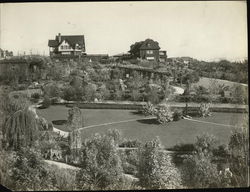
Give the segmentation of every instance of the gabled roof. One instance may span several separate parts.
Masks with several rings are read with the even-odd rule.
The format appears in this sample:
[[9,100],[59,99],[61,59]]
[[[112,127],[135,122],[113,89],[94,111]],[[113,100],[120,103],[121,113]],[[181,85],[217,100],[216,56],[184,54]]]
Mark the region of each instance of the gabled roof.
[[[60,43],[64,41],[64,40],[66,41],[73,47],[77,44],[83,47],[84,47],[85,44],[84,35],[75,35],[71,36],[61,36],[61,42],[58,43]],[[56,37],[57,43],[59,38],[57,35]]]
[[152,39],[146,39],[142,44],[140,47],[141,50],[154,49],[160,50],[158,49],[160,49],[159,44],[157,41],[153,41]]
[[74,48],[75,48],[76,44],[77,44],[82,47],[81,48],[85,50],[85,44],[84,35],[61,35],[61,40],[59,43],[59,37],[58,34],[55,38],[55,40],[49,40],[48,42],[48,46],[51,47],[58,47],[64,40],[69,43],[70,46]]

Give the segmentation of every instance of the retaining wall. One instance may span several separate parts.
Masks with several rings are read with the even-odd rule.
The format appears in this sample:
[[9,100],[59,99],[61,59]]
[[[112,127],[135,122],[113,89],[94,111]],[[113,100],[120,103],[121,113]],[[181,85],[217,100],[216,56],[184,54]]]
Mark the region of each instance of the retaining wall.
[[[141,102],[139,103],[77,103],[79,104],[73,103],[67,103],[66,106],[68,107],[72,107],[75,105],[76,105],[80,108],[91,109],[115,109],[134,110],[141,110],[143,106],[143,103]],[[209,109],[213,112],[222,112],[241,113],[248,113],[248,107],[247,105],[243,106],[233,106],[227,105],[229,106],[213,106]],[[174,109],[185,109],[185,104],[183,104],[183,106],[172,104],[169,105]],[[195,106],[189,106],[188,109],[190,112],[194,111],[194,112],[198,110],[199,109],[199,105]]]

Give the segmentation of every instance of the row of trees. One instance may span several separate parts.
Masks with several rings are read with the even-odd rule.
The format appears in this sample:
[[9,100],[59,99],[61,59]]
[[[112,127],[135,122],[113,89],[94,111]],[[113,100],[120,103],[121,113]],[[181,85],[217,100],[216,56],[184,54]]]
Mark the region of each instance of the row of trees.
[[194,70],[199,71],[200,75],[206,77],[221,79],[242,83],[248,83],[248,60],[245,60],[241,62],[232,62],[225,60],[221,60],[217,62],[210,62],[200,61],[194,60],[196,61],[191,62],[189,67]]

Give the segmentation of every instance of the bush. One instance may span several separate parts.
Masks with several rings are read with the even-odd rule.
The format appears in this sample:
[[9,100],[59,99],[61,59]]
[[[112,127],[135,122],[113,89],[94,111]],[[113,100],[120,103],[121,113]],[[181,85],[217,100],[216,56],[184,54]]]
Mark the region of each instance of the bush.
[[123,142],[119,145],[119,147],[123,147],[134,148],[140,147],[142,143],[138,140],[136,139],[134,140],[127,140]]
[[167,150],[178,151],[194,151],[195,149],[194,144],[178,144],[176,145],[170,149]]
[[166,106],[160,106],[158,110],[157,109],[155,116],[156,114],[157,121],[162,124],[165,123],[172,121],[173,121],[173,113],[168,105],[164,105]]
[[155,114],[157,110],[154,105],[150,102],[147,102],[147,104],[143,106],[143,114],[147,116],[150,115],[154,115]]
[[33,93],[31,96],[31,98],[38,100],[40,98],[40,94],[38,93]]
[[198,188],[219,187],[220,185],[220,180],[219,173],[217,167],[217,165],[212,161],[214,157],[213,156],[213,152],[216,148],[217,144],[217,139],[212,135],[206,134],[202,134],[204,135],[197,136],[194,146],[195,151],[191,155],[187,156],[182,167],[182,171],[183,180],[186,186],[192,188]]
[[76,93],[75,89],[71,86],[68,87],[63,90],[63,98],[68,101],[75,100],[76,100]]
[[184,163],[181,170],[182,170],[182,179],[185,185],[189,188],[204,188],[215,187],[219,187],[218,178],[219,180],[219,173],[218,173],[216,164],[212,163],[211,159],[210,157],[205,155],[204,155],[202,151],[201,153],[195,153],[184,160]]
[[156,139],[148,142],[143,146],[139,149],[139,156],[138,171],[139,185],[145,189],[163,189],[180,188],[181,186],[181,176],[179,172],[174,165],[173,165],[169,156],[161,150],[162,146],[159,139],[158,138]]
[[183,114],[183,111],[177,110],[175,110],[173,114],[173,121],[178,121],[182,118]]
[[201,103],[199,108],[199,112],[200,116],[205,117],[210,116],[211,115],[210,108],[210,104],[205,103]]
[[39,108],[47,108],[51,105],[51,101],[49,97],[47,96],[45,96],[43,102],[42,101],[42,106]]

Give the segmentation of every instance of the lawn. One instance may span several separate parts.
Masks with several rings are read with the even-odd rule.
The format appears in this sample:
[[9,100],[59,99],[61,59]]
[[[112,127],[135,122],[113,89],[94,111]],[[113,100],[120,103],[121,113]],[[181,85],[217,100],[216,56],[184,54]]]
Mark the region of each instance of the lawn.
[[203,77],[202,76],[198,82],[193,84],[193,85],[198,86],[204,86],[205,88],[209,88],[215,81],[218,84],[223,85],[223,84],[227,86],[231,86],[229,87],[237,85],[248,86],[247,84],[244,84],[230,81],[226,80],[218,79]]
[[[227,143],[233,127],[228,127],[224,126],[205,123],[191,121],[183,119],[177,122],[171,122],[165,125],[157,124],[157,122],[153,120],[138,120],[103,126],[93,127],[86,129],[82,130],[82,138],[84,139],[89,137],[95,133],[104,133],[111,128],[115,128],[121,131],[123,137],[133,139],[138,139],[143,142],[151,140],[157,136],[159,136],[162,142],[165,147],[171,147],[179,143],[193,143],[197,135],[204,133],[214,134],[219,140],[220,144],[225,144]],[[136,111],[128,110],[95,109],[94,109],[81,109],[84,117],[85,122],[85,126],[96,125],[106,123],[122,121],[134,119],[139,119],[144,118],[144,116],[136,113]],[[244,115],[239,113],[213,113],[212,117],[204,118],[194,118],[203,121],[211,122],[220,124],[233,125],[241,124],[243,119]],[[45,117],[48,121],[59,120],[66,120],[68,108],[64,106],[51,106],[47,109],[38,109],[37,111],[38,115]],[[67,131],[63,125],[55,125],[56,128]]]

